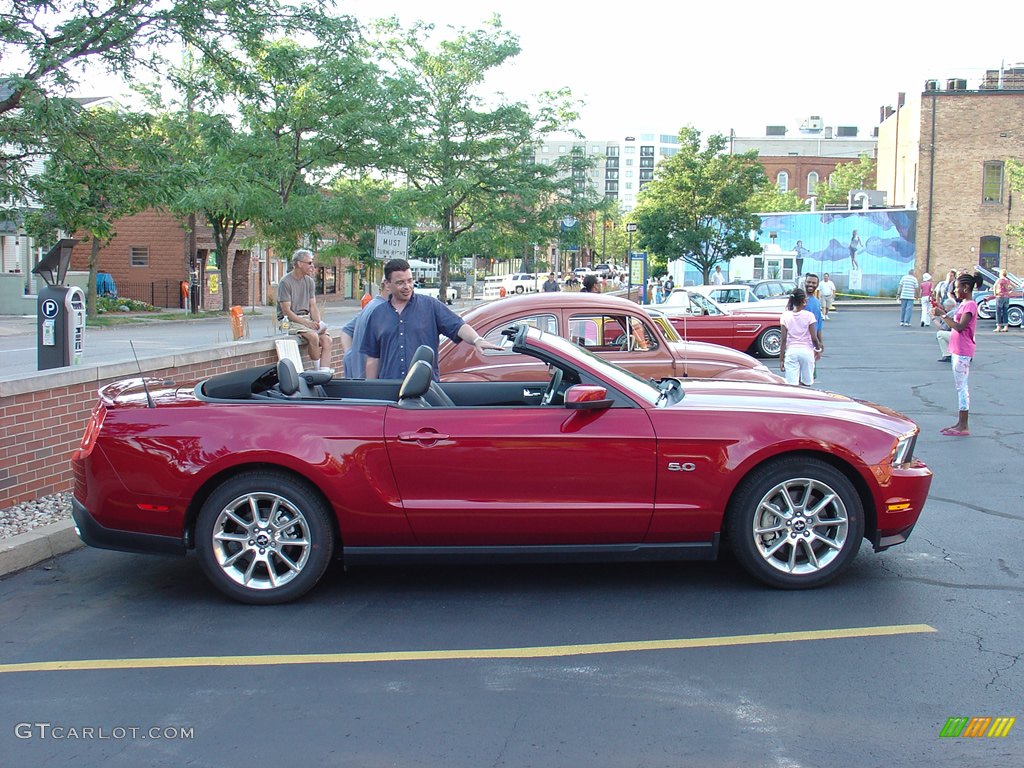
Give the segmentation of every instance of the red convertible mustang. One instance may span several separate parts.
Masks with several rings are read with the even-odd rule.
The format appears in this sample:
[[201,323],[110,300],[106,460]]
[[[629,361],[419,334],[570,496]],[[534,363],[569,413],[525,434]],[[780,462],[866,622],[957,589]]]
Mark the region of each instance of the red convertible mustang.
[[544,380],[434,383],[429,360],[416,361],[403,381],[329,380],[326,371],[297,374],[290,362],[224,374],[189,385],[134,378],[104,386],[76,453],[73,514],[80,537],[91,546],[129,551],[185,554],[193,549],[212,584],[232,598],[249,603],[276,603],[298,598],[317,583],[334,557],[350,563],[468,558],[491,560],[710,560],[726,545],[750,575],[780,589],[816,587],[837,576],[852,562],[864,537],[879,551],[906,541],[925,503],[932,472],[912,455],[919,429],[905,417],[881,407],[829,393],[774,384],[666,378],[657,383],[638,377],[555,335],[522,325],[508,330],[516,353],[536,357],[549,367]]

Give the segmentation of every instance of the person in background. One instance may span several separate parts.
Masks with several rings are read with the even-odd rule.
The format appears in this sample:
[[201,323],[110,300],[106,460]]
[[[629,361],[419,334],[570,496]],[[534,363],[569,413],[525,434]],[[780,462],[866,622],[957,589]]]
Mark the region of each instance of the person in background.
[[957,278],[957,294],[960,302],[954,312],[948,312],[941,317],[951,327],[951,336],[949,345],[954,381],[958,399],[958,421],[953,425],[939,431],[946,436],[969,436],[969,413],[970,407],[969,382],[970,366],[976,350],[975,333],[977,322],[977,305],[972,297],[975,286],[975,276],[964,273]]
[[278,284],[277,305],[277,318],[280,324],[286,317],[289,322],[289,332],[300,336],[306,340],[310,357],[314,370],[334,371],[330,368],[332,340],[326,324],[322,320],[315,296],[315,282],[313,278],[314,256],[309,249],[297,249],[292,256],[292,270],[282,278]]
[[550,272],[546,281],[542,285],[542,292],[557,292],[561,290],[554,272]]
[[711,277],[711,285],[721,285],[725,283],[725,279],[720,265],[716,265],[715,270]]
[[1012,290],[1012,286],[1007,276],[1007,270],[1003,267],[999,272],[999,276],[993,286],[993,293],[996,298],[996,326],[993,332],[1008,332],[1009,328],[1008,314],[1009,306],[1009,298]]
[[900,327],[910,327],[914,302],[917,296],[918,288],[918,282],[911,269],[900,280],[897,287],[897,295],[900,302]]
[[819,286],[819,294],[822,307],[822,314],[824,319],[828,320],[833,310],[833,304],[836,291],[835,285],[830,279],[829,273],[824,273]]
[[782,337],[780,351],[780,370],[784,374],[787,384],[793,385],[810,386],[814,383],[814,363],[820,357],[821,351],[816,329],[817,320],[813,313],[806,309],[807,295],[802,289],[795,288],[790,297],[786,309],[780,317],[780,324]]
[[366,355],[361,352],[362,340],[365,333],[366,325],[372,313],[386,303],[390,294],[386,281],[382,280],[380,284],[380,293],[372,298],[357,315],[350,320],[342,329],[340,339],[343,350],[343,369],[345,378],[365,378],[365,367]]
[[931,275],[926,271],[922,277],[920,288],[921,322],[921,327],[925,327],[931,324],[932,294],[933,288]]
[[940,329],[936,331],[936,338],[940,352],[940,357],[936,360],[941,363],[947,363],[951,362],[951,357],[948,350],[951,333],[949,326],[942,320],[942,316],[946,313],[954,309],[957,303],[953,300],[948,298],[940,305],[936,300],[932,307],[932,322],[938,321]]
[[597,275],[589,274],[584,277],[583,281],[582,292],[587,293],[601,293],[598,283],[599,279]]

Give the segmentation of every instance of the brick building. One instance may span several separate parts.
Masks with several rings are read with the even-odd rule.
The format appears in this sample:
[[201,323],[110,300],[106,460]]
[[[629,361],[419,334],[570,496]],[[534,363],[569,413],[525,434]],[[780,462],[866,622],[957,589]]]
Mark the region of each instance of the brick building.
[[729,139],[730,153],[736,154],[754,150],[759,153],[758,158],[769,179],[783,192],[792,190],[805,199],[816,194],[818,185],[826,183],[838,164],[858,161],[861,156],[875,157],[876,141],[874,137],[859,137],[859,129],[855,126],[826,126],[820,116],[811,116],[801,123],[799,135],[787,136],[787,127],[779,125],[766,126],[765,137],[743,137],[732,134]]
[[[99,250],[98,270],[110,273],[114,279],[120,296],[141,300],[162,307],[183,307],[182,281],[191,281],[191,277],[202,275],[202,280],[196,280],[195,306],[214,311],[222,307],[222,276],[214,265],[214,246],[211,228],[199,218],[195,230],[195,259],[191,259],[192,241],[186,223],[166,212],[151,209],[117,221],[115,238]],[[243,246],[254,233],[251,229],[240,229],[232,244],[234,259],[232,274],[232,303],[239,304],[266,303],[266,290],[259,269],[253,269],[252,253]],[[72,257],[72,269],[87,270],[92,241],[85,241],[75,247]],[[265,258],[256,265],[265,266]]]
[[1024,272],[1019,246],[1007,237],[1006,226],[1021,222],[1024,216],[1009,187],[1006,161],[1024,156],[1024,68],[1006,71],[992,70],[975,84],[964,79],[928,80],[922,93],[909,98],[895,110],[887,109],[879,129],[877,188],[888,192],[890,204],[917,208],[917,269],[940,276],[950,269],[970,269],[978,263],[990,268],[1005,267],[1012,273]]

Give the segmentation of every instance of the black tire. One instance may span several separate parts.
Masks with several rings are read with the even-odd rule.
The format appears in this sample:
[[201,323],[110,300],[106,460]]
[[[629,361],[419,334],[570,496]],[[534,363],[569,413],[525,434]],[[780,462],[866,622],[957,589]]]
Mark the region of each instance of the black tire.
[[836,468],[818,459],[803,457],[778,458],[754,470],[739,486],[726,512],[726,526],[731,549],[741,566],[757,579],[771,586],[786,589],[801,589],[821,586],[834,578],[849,566],[858,552],[864,533],[864,514],[861,500],[850,480]]
[[315,586],[329,565],[334,549],[334,536],[325,504],[307,485],[288,475],[271,471],[250,471],[227,480],[210,495],[199,512],[195,533],[196,547],[202,568],[215,587],[229,597],[249,604],[275,604],[297,599]]
[[760,334],[755,342],[754,349],[756,354],[763,357],[778,357],[781,349],[781,343],[782,339],[780,327],[773,327],[767,329]]
[[520,285],[515,287],[515,293],[520,294],[524,293],[524,286]]

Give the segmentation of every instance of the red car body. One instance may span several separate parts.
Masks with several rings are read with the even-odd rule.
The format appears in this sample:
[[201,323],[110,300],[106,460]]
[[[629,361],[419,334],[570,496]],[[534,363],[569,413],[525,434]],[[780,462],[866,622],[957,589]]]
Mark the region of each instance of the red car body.
[[[667,318],[655,309],[647,309],[623,298],[588,293],[560,292],[513,297],[478,305],[464,314],[464,319],[479,333],[494,342],[501,342],[503,329],[517,323],[525,323],[571,340],[599,356],[640,376],[657,380],[664,377],[705,378],[766,383],[782,383],[784,379],[750,356],[717,344],[681,340]],[[467,344],[454,344],[446,339],[439,348],[438,361],[442,381],[470,381],[535,380],[545,376],[543,364],[533,357],[513,353],[507,346],[503,351],[481,350]]]
[[[194,385],[135,379],[104,386],[73,462],[75,477],[73,515],[82,540],[103,549],[184,554],[193,548],[212,583],[233,598],[254,604],[293,600],[314,586],[335,556],[348,562],[452,559],[708,559],[716,556],[724,530],[741,564],[763,582],[785,588],[815,587],[845,570],[865,537],[879,550],[906,540],[924,504],[932,473],[912,456],[918,428],[896,412],[836,395],[781,385],[670,379],[654,384],[611,365],[566,340],[525,327],[517,329],[516,352],[538,356],[554,373],[541,381],[432,383],[429,363],[415,363],[404,381],[337,380],[315,385],[299,383],[289,362],[217,376]],[[430,404],[437,386],[452,400],[449,406]]]
[[777,357],[781,346],[781,312],[768,312],[746,311],[734,313],[705,296],[682,289],[675,289],[666,302],[657,307],[669,317],[672,324],[682,338],[719,344],[754,355],[766,357]]

